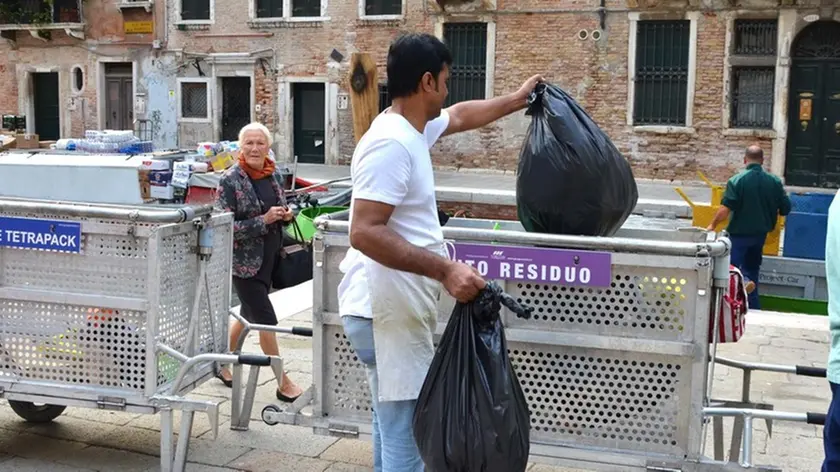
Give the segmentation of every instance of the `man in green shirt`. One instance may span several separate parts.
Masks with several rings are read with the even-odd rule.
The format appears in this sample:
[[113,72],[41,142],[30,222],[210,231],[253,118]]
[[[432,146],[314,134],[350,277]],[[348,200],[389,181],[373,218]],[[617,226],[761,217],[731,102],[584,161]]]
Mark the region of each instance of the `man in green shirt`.
[[727,230],[732,243],[731,263],[740,269],[746,279],[755,283],[757,288],[748,294],[748,306],[752,309],[760,309],[758,285],[758,281],[763,249],[767,234],[774,229],[779,215],[787,216],[791,209],[791,203],[782,183],[778,177],[763,170],[764,152],[759,145],[752,145],[747,148],[744,159],[746,168],[728,181],[720,208],[707,229],[712,232],[723,221],[729,219]]

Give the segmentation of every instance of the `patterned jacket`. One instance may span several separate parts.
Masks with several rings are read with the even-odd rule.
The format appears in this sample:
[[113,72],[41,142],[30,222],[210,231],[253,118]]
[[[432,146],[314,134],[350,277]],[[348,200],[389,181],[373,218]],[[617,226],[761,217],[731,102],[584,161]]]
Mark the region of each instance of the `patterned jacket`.
[[[226,171],[220,179],[217,195],[216,208],[224,212],[232,212],[234,216],[233,264],[232,271],[234,276],[245,278],[250,278],[256,275],[262,264],[264,249],[264,237],[271,229],[271,225],[266,225],[262,217],[264,213],[260,201],[248,175],[241,169],[237,163]],[[285,205],[286,201],[282,190],[275,177],[271,183],[277,195],[279,205]],[[276,230],[283,230],[278,223]]]

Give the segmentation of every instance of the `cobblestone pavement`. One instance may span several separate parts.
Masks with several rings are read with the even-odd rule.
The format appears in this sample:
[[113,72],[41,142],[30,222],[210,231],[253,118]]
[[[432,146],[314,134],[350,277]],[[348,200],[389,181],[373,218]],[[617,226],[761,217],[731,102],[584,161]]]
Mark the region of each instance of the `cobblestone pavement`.
[[[159,471],[159,416],[70,408],[51,425],[31,425],[23,422],[7,407],[0,409],[0,472],[16,471]],[[189,457],[189,472],[251,471],[290,472],[358,472],[371,470],[371,446],[366,442],[313,435],[309,428],[281,425],[267,426],[258,419],[261,409],[273,399],[274,381],[268,370],[263,368],[249,432],[234,432],[229,429],[230,402],[221,405],[220,435],[214,441],[206,416],[197,415]],[[792,363],[815,366],[823,366],[828,351],[826,318],[756,312],[749,316],[748,335],[737,344],[721,346],[720,354],[733,359],[774,363]],[[787,423],[774,423],[772,437],[768,437],[763,422],[756,422],[754,462],[782,467],[786,471],[819,471],[822,456],[821,427]],[[754,373],[751,392],[754,399],[776,405],[776,410],[825,412],[830,398],[825,380],[770,373]],[[281,350],[291,377],[303,386],[311,383],[311,340],[281,335]],[[740,396],[740,376],[731,369],[717,367],[715,396],[736,399]],[[214,379],[195,391],[194,398],[227,399],[231,392]],[[285,321],[289,325],[307,325],[310,314],[304,312]],[[532,465],[528,472],[571,471],[542,465]],[[260,352],[253,336],[249,341],[248,351]]]

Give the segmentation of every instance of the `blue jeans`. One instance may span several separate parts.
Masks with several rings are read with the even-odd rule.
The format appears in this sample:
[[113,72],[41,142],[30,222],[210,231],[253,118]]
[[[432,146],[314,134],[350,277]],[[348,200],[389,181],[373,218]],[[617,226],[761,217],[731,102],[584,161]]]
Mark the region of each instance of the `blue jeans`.
[[343,316],[342,321],[345,333],[349,340],[357,357],[366,367],[373,405],[373,420],[372,425],[374,453],[374,472],[424,472],[424,465],[419,453],[413,433],[413,417],[417,400],[407,401],[382,402],[378,401],[378,376],[376,368],[372,320],[353,316]]
[[742,273],[746,280],[752,280],[755,284],[755,290],[748,295],[748,305],[749,309],[760,310],[759,293],[759,275],[762,258],[763,248],[767,235],[753,236],[730,235],[730,239],[732,243],[731,258],[731,264],[737,267]]
[[840,470],[840,384],[829,383],[832,393],[832,399],[828,410],[823,432],[825,458],[822,467],[822,472],[832,472]]

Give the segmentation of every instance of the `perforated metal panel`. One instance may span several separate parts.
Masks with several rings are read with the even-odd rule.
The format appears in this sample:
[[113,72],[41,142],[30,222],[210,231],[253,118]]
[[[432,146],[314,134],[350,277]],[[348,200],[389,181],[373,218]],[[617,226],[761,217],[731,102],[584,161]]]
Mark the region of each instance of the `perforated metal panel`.
[[[174,376],[179,364],[173,359],[157,359],[157,363],[147,364],[147,351],[156,347],[147,340],[166,343],[178,350],[184,350],[189,314],[193,304],[198,268],[196,249],[197,231],[191,222],[174,225],[135,224],[88,218],[65,218],[52,215],[3,213],[7,216],[77,221],[82,223],[82,250],[79,255],[44,251],[0,248],[0,360],[0,380],[15,380],[19,386],[30,380],[61,386],[80,385],[120,390],[127,398],[154,392]],[[199,352],[226,352],[232,234],[230,215],[212,217],[210,223],[215,229],[213,254],[208,265],[206,293],[209,288],[212,307],[211,311],[206,301],[202,302]],[[161,372],[149,389],[146,384],[148,372],[154,377],[159,368]],[[207,372],[200,371],[193,379]]]
[[531,413],[531,439],[548,443],[557,442],[629,450],[643,449],[648,451],[677,454],[684,450],[687,442],[688,423],[683,416],[686,412],[680,410],[680,395],[688,393],[690,366],[683,362],[659,355],[632,355],[618,351],[557,347],[537,346],[524,343],[510,343],[509,354],[528,402]]
[[[619,468],[652,454],[680,461],[700,457],[701,419],[706,374],[707,330],[711,300],[711,261],[702,257],[656,257],[626,253],[613,254],[612,283],[608,288],[588,288],[510,281],[502,282],[505,291],[536,310],[531,320],[520,319],[505,310],[503,314],[510,358],[524,391],[531,415],[531,443],[540,446],[540,455],[571,460],[567,448],[584,448],[593,457],[604,452],[615,452],[628,461],[615,463]],[[324,250],[316,255],[315,286],[315,361],[324,371],[315,372],[317,414],[327,427],[342,431],[355,425],[362,431],[369,424],[371,403],[366,372],[345,336],[338,316],[337,287],[343,274],[338,268],[349,243],[345,234],[334,232],[323,234]],[[438,333],[443,332],[455,301],[444,294],[439,304]],[[498,240],[498,244],[519,244],[523,242]]]
[[[186,352],[189,321],[195,295],[198,270],[198,261],[192,251],[197,242],[197,232],[190,232],[162,238],[160,246],[160,299],[156,340],[182,352]],[[227,352],[227,315],[230,304],[229,286],[231,262],[232,227],[225,225],[216,227],[213,255],[208,266],[208,286],[204,287],[201,302],[201,323],[196,353]],[[173,380],[179,368],[179,363],[167,354],[158,354],[158,367],[157,386],[162,386]],[[209,313],[206,296],[209,292],[213,310]]]
[[696,298],[697,274],[693,271],[639,267],[614,266],[612,287],[606,289],[575,287],[552,284],[508,283],[506,289],[521,302],[535,308],[534,316],[528,321],[509,317],[508,326],[543,330],[581,332],[660,340],[692,340],[694,319],[686,317],[695,310]]
[[[100,294],[118,297],[146,297],[148,264],[147,260],[148,242],[147,238],[127,236],[130,228],[149,230],[154,226],[147,224],[134,225],[89,218],[69,218],[51,215],[47,216],[17,213],[5,213],[1,216],[28,218],[43,218],[53,220],[71,220],[83,223],[81,246],[83,257],[70,254],[58,254],[47,251],[0,249],[0,283],[4,287],[11,287],[91,294]],[[107,285],[108,291],[102,291]]]
[[[632,355],[619,351],[549,346],[509,341],[508,352],[526,397],[531,415],[531,440],[547,444],[573,444],[629,450],[641,449],[668,454],[681,454],[686,448],[688,430],[687,411],[680,408],[681,397],[686,398],[690,390],[690,363],[662,355]],[[371,417],[371,397],[364,366],[356,357],[351,345],[339,325],[325,325],[325,384],[326,416],[333,418],[352,418],[369,421]]]
[[327,386],[324,390],[329,416],[352,417],[367,420],[371,419],[372,404],[365,366],[358,359],[349,341],[344,334],[342,327],[331,325],[325,325],[324,335],[329,360],[325,365],[325,375]]
[[0,361],[0,379],[7,378],[40,380],[68,384],[110,387],[141,392],[144,384],[145,364],[145,317],[142,313],[62,304],[0,300],[0,347],[2,354]]

